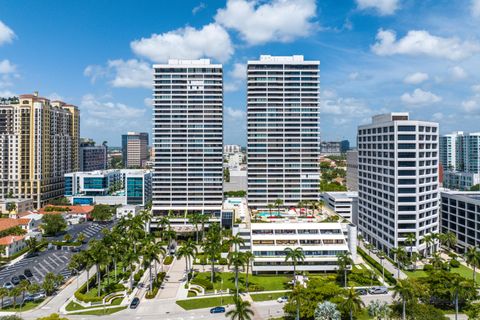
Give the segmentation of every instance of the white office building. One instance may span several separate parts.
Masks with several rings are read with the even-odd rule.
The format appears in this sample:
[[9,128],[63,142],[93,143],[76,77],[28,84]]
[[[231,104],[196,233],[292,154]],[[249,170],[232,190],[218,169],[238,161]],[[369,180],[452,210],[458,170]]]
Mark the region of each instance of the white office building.
[[319,181],[319,61],[307,61],[301,56],[291,56],[285,57],[262,55],[258,61],[248,61],[247,72],[248,85],[247,92],[248,142],[247,150],[248,166],[248,205],[254,209],[265,208],[279,198],[284,201],[285,206],[292,206],[303,200],[317,201],[319,197],[318,189]]
[[166,214],[170,210],[178,212],[197,212],[220,213],[222,207],[223,197],[223,86],[222,64],[211,64],[208,59],[199,60],[169,60],[167,64],[154,64],[154,99],[153,144],[154,149],[153,210],[154,215]]
[[239,145],[223,145],[224,153],[229,154],[233,154],[242,152],[241,151],[241,146]]
[[438,135],[438,123],[411,120],[408,113],[391,113],[374,116],[371,124],[359,126],[358,131],[358,155],[359,213],[359,231],[366,240],[378,248],[387,252],[394,247],[407,246],[405,240],[409,233],[413,233],[417,239],[416,243],[412,246],[412,250],[423,253],[426,246],[423,240],[425,235],[438,232],[439,224]]
[[356,224],[354,221],[357,217],[358,213],[358,192],[327,192],[323,194],[324,202],[326,206],[343,218],[348,220]]
[[270,272],[290,272],[293,270],[292,263],[285,261],[285,249],[301,247],[305,255],[305,260],[297,263],[297,271],[333,271],[338,269],[338,263],[337,254],[347,252],[351,252],[351,257],[355,262],[356,258],[356,227],[350,224],[332,223],[297,222],[292,221],[288,222],[252,223],[250,227],[250,237],[249,241],[254,258],[252,269],[253,273]]
[[346,162],[347,166],[346,175],[346,180],[347,190],[352,191],[358,191],[358,151],[356,150],[348,150],[346,153]]

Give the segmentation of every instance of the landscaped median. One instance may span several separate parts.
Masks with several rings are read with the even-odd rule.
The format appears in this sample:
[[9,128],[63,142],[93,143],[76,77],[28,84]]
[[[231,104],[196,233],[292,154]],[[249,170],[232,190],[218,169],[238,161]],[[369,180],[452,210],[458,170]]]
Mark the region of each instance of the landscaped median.
[[181,300],[175,301],[179,306],[186,310],[200,309],[226,305],[233,304],[233,298],[232,294],[227,296],[220,296],[205,298],[197,298],[191,299]]
[[[371,257],[359,247],[357,247],[357,251],[362,257],[365,261],[367,263],[372,267],[379,271],[381,275],[382,271],[382,267],[380,263],[379,263]],[[396,280],[389,272],[389,271],[385,269],[384,272],[385,279],[384,280],[388,282],[391,285],[395,285],[397,281]]]
[[266,293],[252,294],[250,295],[253,301],[257,302],[266,301],[276,300],[281,297],[285,296],[289,296],[291,291],[282,291],[280,292],[274,292]]

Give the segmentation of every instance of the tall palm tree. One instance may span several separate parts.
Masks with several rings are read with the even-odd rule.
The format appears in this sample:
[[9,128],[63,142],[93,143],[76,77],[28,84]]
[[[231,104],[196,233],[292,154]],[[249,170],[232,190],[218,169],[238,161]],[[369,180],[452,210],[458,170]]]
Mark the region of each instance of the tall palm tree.
[[85,268],[87,273],[87,280],[86,284],[87,290],[86,292],[89,292],[90,290],[89,286],[90,282],[90,278],[89,273],[90,269],[94,264],[91,253],[92,252],[88,250],[84,250],[79,253],[81,264],[86,267]]
[[432,265],[434,269],[441,269],[443,265],[443,260],[438,253],[433,253],[432,256],[429,261]]
[[457,243],[457,238],[455,234],[455,233],[451,232],[448,232],[439,236],[440,242],[444,245],[450,250],[454,248]]
[[123,260],[122,260],[124,264],[129,266],[129,274],[130,272],[129,281],[129,289],[132,290],[133,288],[133,275],[135,268],[135,263],[139,261],[139,257],[137,253],[132,249],[127,249],[123,256]]
[[458,275],[456,275],[452,280],[452,286],[450,289],[450,293],[453,299],[455,308],[455,320],[459,319],[458,318],[459,304],[459,299],[467,293],[470,288],[469,287],[470,283],[466,282],[464,278]]
[[228,317],[233,320],[251,320],[254,313],[252,309],[251,310],[251,305],[249,301],[244,301],[237,295],[236,294],[233,298],[234,302],[234,308],[226,313],[225,316]]
[[236,235],[232,235],[227,241],[230,246],[234,246],[234,248],[235,252],[238,252],[239,246],[243,245],[245,244],[245,240],[238,234]]
[[426,245],[425,253],[425,257],[427,257],[430,253],[430,246],[434,241],[432,234],[426,234],[423,239]]
[[153,284],[152,267],[152,263],[156,263],[159,262],[160,248],[154,243],[149,243],[143,247],[142,254],[144,262],[144,266],[147,266],[149,269],[149,291],[152,292],[153,290]]
[[413,247],[416,243],[416,235],[413,233],[409,233],[406,238],[405,242],[410,248],[410,256],[412,256],[413,248]]
[[403,262],[406,254],[405,251],[403,247],[397,247],[399,248],[394,248],[390,249],[390,252],[394,254],[396,264],[397,272],[397,278],[400,279],[400,267],[402,260]]
[[18,297],[21,293],[21,289],[18,287],[13,287],[9,292],[9,296],[12,297],[13,303],[13,307],[15,310],[16,306],[16,297]]
[[347,273],[348,269],[353,263],[353,261],[350,256],[350,252],[347,252],[349,251],[337,254],[337,262],[339,267],[339,271],[344,273],[344,286],[346,289],[347,285]]
[[236,293],[238,296],[239,288],[238,282],[239,272],[239,268],[245,264],[245,257],[243,253],[241,252],[233,251],[235,252],[230,252],[228,255],[228,263],[229,267],[233,265],[235,274],[235,283]]
[[184,244],[184,245],[179,248],[177,252],[177,256],[181,258],[182,257],[184,257],[186,262],[186,267],[187,285],[189,281],[190,265],[190,259],[194,258],[198,251],[196,246],[194,242],[190,239],[188,239]]
[[0,290],[0,296],[1,302],[0,309],[3,309],[4,302],[4,298],[9,296],[9,292],[8,289],[1,287]]
[[94,265],[95,263],[97,276],[98,296],[102,295],[101,294],[101,268],[105,263],[107,259],[108,255],[108,253],[105,246],[102,241],[96,240],[92,240],[90,243],[88,251],[89,249],[91,256],[91,258]]
[[28,290],[30,285],[30,282],[26,280],[23,280],[19,283],[18,288],[20,289],[22,296],[22,303],[24,302],[25,298],[25,294]]
[[246,277],[245,284],[247,293],[249,290],[249,271],[251,264],[252,263],[253,263],[255,257],[253,253],[251,251],[248,251],[244,252],[244,253],[246,269]]
[[[284,250],[285,256],[285,260],[287,263],[290,259],[292,261],[293,265],[294,286],[295,288],[297,283],[296,276],[296,267],[298,262],[304,261],[305,257],[305,255],[302,248],[298,247],[294,249],[288,247]],[[300,305],[298,300],[297,299],[296,308],[296,320],[300,320]]]
[[269,211],[269,216],[273,215],[272,214],[272,210],[276,207],[275,206],[274,204],[268,204],[267,207]]
[[350,320],[353,320],[353,314],[354,314],[360,311],[363,306],[364,308],[364,304],[360,296],[355,290],[353,287],[352,287],[347,290],[345,294],[344,301],[342,302],[342,306],[344,310],[348,310],[349,312]]
[[274,204],[277,209],[278,214],[280,211],[280,207],[283,206],[284,202],[282,199],[276,199],[274,203]]
[[190,217],[189,218],[189,223],[190,223],[194,226],[196,237],[196,244],[198,244],[199,240],[199,229],[198,227],[201,221],[200,222],[200,217],[201,215],[197,213],[195,213]]
[[386,255],[384,251],[379,251],[379,253],[377,254],[382,263],[381,262],[382,268],[382,276],[383,280],[385,278],[384,273],[384,262],[383,262],[386,257]]
[[400,298],[402,301],[402,320],[406,320],[406,306],[407,302],[413,300],[415,296],[415,290],[412,285],[409,279],[403,279],[401,280],[399,279],[396,284],[394,288],[394,293],[393,297],[396,298]]
[[467,264],[471,266],[473,270],[473,281],[476,286],[476,269],[480,264],[480,253],[477,249],[477,247],[469,247],[466,252],[465,255],[465,259],[467,263]]
[[201,223],[202,234],[201,239],[203,240],[205,236],[205,224],[208,223],[210,218],[209,215],[205,214],[201,214],[199,219],[200,225]]
[[211,263],[211,282],[214,283],[215,277],[215,261],[219,258],[220,254],[221,246],[221,234],[219,224],[215,223],[210,226],[210,227],[205,240],[202,245],[203,251],[210,261]]

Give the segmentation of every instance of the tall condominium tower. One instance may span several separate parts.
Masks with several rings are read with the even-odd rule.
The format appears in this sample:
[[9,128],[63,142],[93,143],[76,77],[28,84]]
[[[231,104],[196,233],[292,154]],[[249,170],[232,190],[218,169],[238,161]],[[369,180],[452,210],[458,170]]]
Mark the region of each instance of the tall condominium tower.
[[[439,147],[440,163],[445,171],[450,170],[456,171],[461,165],[459,161],[459,155],[457,154],[461,149],[461,141],[459,141],[459,137],[463,136],[463,132],[452,132],[454,133],[444,135],[439,138]],[[460,142],[460,145],[457,145],[457,142]]]
[[138,168],[143,167],[148,158],[148,133],[129,132],[122,136],[122,155],[124,166],[128,168]]
[[154,101],[153,142],[155,155],[153,185],[153,214],[165,214],[170,210],[181,212],[219,213],[222,207],[223,195],[223,82],[222,65],[210,63],[208,59],[199,60],[169,60],[168,64],[154,65]]
[[17,98],[0,100],[0,195],[10,194],[15,197],[28,198],[33,199],[36,207],[40,207],[52,198],[63,196],[64,188],[64,174],[79,169],[79,128],[80,116],[77,107],[58,101],[52,101],[35,95],[21,95]]
[[410,251],[410,244],[406,243],[407,235],[414,234],[417,240],[411,246],[412,250],[423,254],[426,248],[424,237],[429,234],[438,233],[439,223],[438,138],[438,123],[409,120],[409,113],[391,113],[372,117],[372,124],[358,126],[358,176],[359,198],[359,230],[364,238],[378,248],[390,254],[393,247],[405,246]]
[[274,203],[278,199],[284,201],[285,206],[295,205],[302,200],[317,201],[319,197],[319,61],[305,61],[303,56],[291,56],[285,57],[262,55],[258,61],[248,61],[248,80],[247,103],[248,127],[248,202],[250,207],[260,209]]
[[79,154],[80,166],[80,171],[84,171],[107,170],[107,154],[108,148],[105,142],[102,145],[96,146],[94,141],[90,139],[81,139],[80,142]]

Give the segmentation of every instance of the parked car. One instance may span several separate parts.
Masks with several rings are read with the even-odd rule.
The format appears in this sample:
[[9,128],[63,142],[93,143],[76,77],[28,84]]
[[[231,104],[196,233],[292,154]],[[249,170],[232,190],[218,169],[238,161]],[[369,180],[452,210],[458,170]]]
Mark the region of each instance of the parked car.
[[360,295],[367,295],[368,293],[369,292],[365,289],[356,289],[355,291]]
[[30,269],[25,269],[24,271],[24,275],[29,278],[33,277],[33,274]]
[[34,301],[34,295],[32,294],[26,294],[24,300],[22,301],[26,302],[30,302]]
[[225,307],[217,306],[219,307],[215,307],[211,309],[210,308],[210,313],[213,314],[220,313],[224,313],[225,311]]
[[4,282],[3,288],[5,288],[9,290],[14,288],[14,285],[10,282],[6,282],[5,284]]
[[286,296],[281,296],[283,297],[279,297],[277,300],[277,302],[282,303],[284,303],[288,301],[288,297]]
[[39,292],[33,295],[33,300],[36,301],[41,300],[46,298],[46,296],[45,292],[41,291],[42,292]]
[[373,287],[367,291],[371,294],[384,294],[388,293],[388,289],[386,287],[382,286],[377,286],[379,287]]
[[20,274],[18,277],[20,281],[24,281],[24,280],[29,282],[30,284],[30,280],[28,280],[28,279],[24,274]]
[[140,299],[137,297],[135,297],[132,301],[130,305],[130,309],[136,309],[138,306],[140,302]]
[[11,279],[12,284],[16,286],[17,285],[20,283],[20,279],[16,276],[13,276]]

